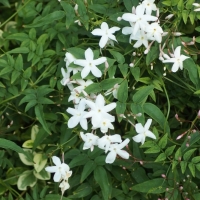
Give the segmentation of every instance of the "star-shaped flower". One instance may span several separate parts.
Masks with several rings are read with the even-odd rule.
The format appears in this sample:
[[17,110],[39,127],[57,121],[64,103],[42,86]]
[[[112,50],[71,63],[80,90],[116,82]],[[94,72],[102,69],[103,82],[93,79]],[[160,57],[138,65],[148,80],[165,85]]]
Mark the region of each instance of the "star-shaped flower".
[[102,120],[107,119],[111,122],[113,122],[115,118],[113,117],[115,116],[110,115],[108,112],[112,110],[116,107],[116,103],[114,103],[114,102],[110,104],[105,106],[105,102],[104,97],[100,94],[99,94],[96,99],[95,103],[91,101],[87,100],[86,99],[86,103],[91,109],[91,111],[90,111],[83,117],[87,118],[91,117],[92,118],[91,121],[93,126],[96,127],[100,127],[101,125]]
[[148,38],[152,40],[156,40],[159,44],[160,42],[161,44],[163,31],[162,29],[158,23],[156,22],[155,22],[151,24],[146,28],[147,36]]
[[55,182],[60,182],[62,179],[67,180],[68,180],[68,178],[72,175],[72,171],[69,171],[70,169],[68,165],[64,163],[61,163],[61,162],[60,158],[59,158],[55,156],[52,157],[53,163],[57,166],[49,166],[45,168],[46,171],[51,173],[55,173],[53,178]]
[[181,53],[181,46],[179,46],[175,49],[174,53],[174,57],[172,58],[166,59],[168,60],[164,60],[161,62],[166,63],[174,63],[172,67],[172,72],[176,72],[180,67],[181,71],[183,68],[183,61],[189,58],[190,58],[190,57],[183,55],[179,54]]
[[111,144],[109,150],[110,151],[107,156],[106,159],[106,163],[110,163],[110,164],[114,162],[116,158],[117,154],[118,155],[123,158],[126,159],[130,158],[129,157],[129,153],[124,150],[122,150],[129,142],[130,141],[127,137],[127,139],[123,141],[123,142],[119,144],[115,143],[116,144]]
[[95,66],[98,65],[99,65],[105,62],[106,61],[106,57],[102,57],[95,60],[94,61],[94,56],[93,52],[89,47],[85,52],[85,56],[86,60],[80,59],[75,60],[74,63],[74,64],[84,67],[81,72],[81,77],[84,78],[91,72],[95,77],[100,77],[102,76],[102,72]]
[[76,109],[72,108],[68,108],[67,111],[69,113],[72,115],[73,115],[68,121],[68,127],[70,128],[74,128],[79,122],[81,126],[84,130],[87,130],[88,126],[87,125],[87,119],[83,117],[87,112],[83,110],[85,110],[85,99],[82,99],[79,103]]
[[146,137],[149,137],[153,139],[156,139],[156,136],[150,131],[149,130],[150,126],[152,122],[152,119],[148,119],[145,125],[144,124],[144,128],[141,123],[137,123],[135,126],[136,131],[138,134],[138,135],[133,137],[133,139],[134,141],[139,143],[140,141],[142,145],[143,144],[144,144]]
[[99,137],[91,133],[88,133],[84,134],[83,132],[80,132],[80,135],[84,142],[85,142],[83,148],[83,150],[87,149],[91,149],[91,151],[93,151],[95,144],[96,146],[99,138]]
[[146,12],[147,15],[151,15],[153,9],[155,12],[157,9],[155,4],[154,3],[155,0],[144,0],[142,3],[142,4],[144,7],[146,11]]
[[119,30],[121,29],[118,27],[113,27],[109,29],[108,24],[105,22],[104,21],[101,25],[101,29],[99,28],[95,29],[91,32],[93,35],[102,36],[99,43],[100,48],[106,47],[104,46],[108,43],[109,39],[112,40],[116,41],[117,43],[116,37],[112,34]]
[[130,13],[126,13],[122,15],[122,19],[126,21],[133,22],[135,23],[134,28],[133,35],[135,35],[140,29],[144,31],[145,31],[146,27],[149,25],[148,22],[149,21],[156,21],[158,18],[157,17],[145,14],[144,15],[145,7],[142,5],[140,5],[136,7],[136,9],[135,14]]

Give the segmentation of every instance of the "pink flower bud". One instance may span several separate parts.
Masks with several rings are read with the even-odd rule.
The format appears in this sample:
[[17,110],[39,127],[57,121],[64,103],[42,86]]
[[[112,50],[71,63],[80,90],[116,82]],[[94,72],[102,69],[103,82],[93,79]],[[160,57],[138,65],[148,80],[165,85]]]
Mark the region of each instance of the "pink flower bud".
[[190,146],[189,143],[186,143],[186,147],[189,147]]
[[161,175],[165,180],[166,176],[165,174],[161,174]]

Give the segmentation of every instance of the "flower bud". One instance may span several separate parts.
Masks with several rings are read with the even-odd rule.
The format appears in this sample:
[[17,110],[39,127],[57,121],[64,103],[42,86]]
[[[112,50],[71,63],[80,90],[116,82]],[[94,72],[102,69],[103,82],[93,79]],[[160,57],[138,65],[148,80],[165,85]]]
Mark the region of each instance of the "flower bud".
[[122,19],[122,17],[118,17],[117,20],[117,21],[121,21]]
[[179,32],[173,32],[173,35],[176,36],[181,36],[183,34]]
[[129,64],[130,67],[134,67],[134,64],[132,63]]
[[175,15],[173,14],[169,14],[169,15],[164,18],[166,19],[170,19]]

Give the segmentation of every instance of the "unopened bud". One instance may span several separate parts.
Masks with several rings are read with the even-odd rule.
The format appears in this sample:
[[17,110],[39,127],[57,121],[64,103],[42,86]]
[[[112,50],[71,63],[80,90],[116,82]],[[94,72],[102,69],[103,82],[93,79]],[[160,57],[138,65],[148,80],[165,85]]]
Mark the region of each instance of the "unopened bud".
[[149,48],[147,48],[144,52],[144,54],[148,54],[149,50]]
[[164,61],[164,59],[161,55],[159,58],[160,61]]
[[122,17],[118,17],[117,20],[117,21],[121,21],[122,19]]
[[134,64],[132,63],[129,64],[130,67],[134,67]]
[[142,115],[142,113],[140,113],[136,114],[137,117],[141,117]]
[[136,12],[136,10],[134,6],[132,8],[132,13],[135,14]]
[[163,31],[162,36],[166,36],[168,33],[169,32],[164,32]]
[[200,111],[199,109],[197,116],[199,119],[200,117]]
[[191,136],[188,136],[188,139],[191,139]]
[[181,36],[183,34],[179,32],[173,32],[173,35],[176,36]]
[[135,56],[136,56],[136,52],[133,52],[132,55]]
[[182,190],[183,190],[183,186],[180,186],[179,189]]
[[200,7],[200,4],[198,3],[193,3],[192,5],[196,7]]
[[164,18],[166,19],[170,19],[175,15],[173,14],[169,14],[169,15]]
[[183,46],[187,47],[187,46],[186,42],[183,41],[181,42]]
[[161,174],[161,176],[165,179],[166,179],[166,175],[165,174]]
[[78,4],[75,4],[74,9],[74,10],[77,16],[78,14]]
[[183,136],[183,134],[179,135],[176,139],[177,140],[181,139]]
[[190,146],[189,143],[186,143],[186,147],[189,147]]
[[140,164],[143,165],[143,161],[140,161]]

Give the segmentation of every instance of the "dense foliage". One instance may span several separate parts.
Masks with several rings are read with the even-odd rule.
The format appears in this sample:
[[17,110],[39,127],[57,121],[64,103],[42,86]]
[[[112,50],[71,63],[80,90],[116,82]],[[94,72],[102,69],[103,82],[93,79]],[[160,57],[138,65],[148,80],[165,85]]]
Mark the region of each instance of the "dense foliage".
[[82,0],[0,0],[0,141],[0,200],[54,200],[61,199],[66,200],[75,199],[96,200],[109,199],[124,200],[163,199],[174,200],[181,199],[200,200],[200,192],[200,121],[199,97],[200,93],[200,68],[199,63],[200,33],[200,1],[189,0]]

